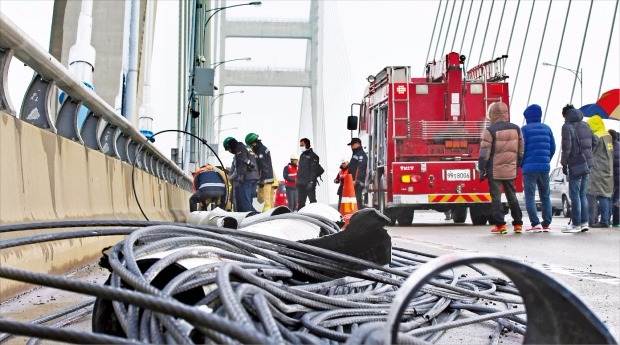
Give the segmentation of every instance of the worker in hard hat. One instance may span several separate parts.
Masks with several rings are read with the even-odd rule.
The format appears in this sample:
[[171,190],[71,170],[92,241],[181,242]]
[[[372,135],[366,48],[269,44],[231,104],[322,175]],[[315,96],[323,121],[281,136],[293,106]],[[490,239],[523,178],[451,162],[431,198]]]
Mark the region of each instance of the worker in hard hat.
[[264,146],[257,133],[248,133],[245,138],[245,143],[249,146],[256,155],[256,159],[259,175],[257,196],[259,202],[264,202],[263,212],[270,210],[273,206],[273,202],[271,186],[274,174],[273,172],[271,156],[268,148]]
[[258,180],[258,171],[256,166],[256,162],[251,159],[246,146],[242,143],[231,137],[227,137],[222,144],[226,150],[234,155],[234,162],[233,160],[234,172],[229,176],[229,180],[233,182],[236,205],[239,212],[245,212],[254,211],[252,204],[252,196]]
[[340,206],[342,198],[342,194],[344,186],[346,175],[348,174],[349,162],[348,158],[344,157],[341,158],[341,163],[339,167],[339,171],[337,176],[334,180],[333,182],[339,185],[337,193],[338,195],[338,205],[337,210],[340,210]]
[[224,209],[226,201],[226,188],[225,181],[226,179],[223,171],[211,165],[205,165],[196,170],[193,174],[193,185],[195,192],[189,199],[190,212],[197,211],[197,207],[198,203],[203,204],[203,209],[206,210],[208,205],[215,204],[210,208],[219,207]]
[[296,210],[298,198],[297,193],[297,189],[296,185],[298,168],[298,157],[295,153],[290,156],[290,161],[284,168],[283,173],[283,177],[285,181],[286,194],[287,198],[288,206],[292,211]]

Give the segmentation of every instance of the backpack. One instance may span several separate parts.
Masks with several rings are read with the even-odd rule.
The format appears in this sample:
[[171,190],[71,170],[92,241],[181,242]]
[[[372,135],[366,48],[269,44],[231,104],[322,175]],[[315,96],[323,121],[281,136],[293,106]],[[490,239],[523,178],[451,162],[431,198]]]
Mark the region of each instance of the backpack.
[[317,184],[319,184],[318,181],[318,179],[320,179],[322,183],[323,181],[321,176],[325,171],[323,167],[322,167],[319,162],[317,169],[317,177],[316,175],[317,180]]

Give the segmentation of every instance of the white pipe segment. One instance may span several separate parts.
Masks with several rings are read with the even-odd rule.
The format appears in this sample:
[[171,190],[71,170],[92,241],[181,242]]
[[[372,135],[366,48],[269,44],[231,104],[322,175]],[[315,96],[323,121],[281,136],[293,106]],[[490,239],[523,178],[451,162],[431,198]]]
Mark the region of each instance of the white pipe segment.
[[327,204],[321,203],[310,203],[298,211],[299,214],[310,215],[316,215],[324,217],[334,222],[342,222],[344,221],[343,217],[336,209],[332,207]]

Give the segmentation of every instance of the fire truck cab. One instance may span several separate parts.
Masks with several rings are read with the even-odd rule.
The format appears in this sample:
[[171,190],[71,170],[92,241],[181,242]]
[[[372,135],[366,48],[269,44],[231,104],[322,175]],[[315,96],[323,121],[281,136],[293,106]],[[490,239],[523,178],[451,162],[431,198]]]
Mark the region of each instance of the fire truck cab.
[[[410,66],[387,66],[374,76],[370,76],[360,108],[358,129],[354,119],[347,129],[359,131],[359,136],[368,155],[367,205],[374,207],[401,225],[411,225],[415,209],[451,210],[455,224],[465,222],[468,208],[473,225],[482,225],[491,220],[489,187],[486,181],[480,182],[477,164],[481,134],[488,124],[486,114],[489,104],[500,101],[508,104],[508,85],[505,81],[504,66],[507,55],[474,67],[464,76],[462,66],[466,57],[453,52],[446,55],[443,60],[426,64],[424,78],[412,78]],[[519,180],[514,183],[518,191],[522,192],[522,184],[519,173]]]

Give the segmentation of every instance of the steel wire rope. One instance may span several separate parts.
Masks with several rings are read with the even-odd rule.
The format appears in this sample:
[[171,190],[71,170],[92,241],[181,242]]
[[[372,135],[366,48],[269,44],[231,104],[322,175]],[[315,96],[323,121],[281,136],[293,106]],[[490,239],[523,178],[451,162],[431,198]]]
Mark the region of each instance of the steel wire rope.
[[[587,36],[594,0],[591,0],[590,6],[587,19],[582,42],[580,52],[578,63],[576,68],[575,77],[573,81],[573,85],[571,93],[571,98],[570,102],[572,105],[572,102],[574,95],[575,88],[577,80],[577,75],[581,68],[581,64],[583,53],[584,48]],[[581,73],[581,90],[583,93],[583,73]],[[580,104],[580,106],[584,106],[584,104]],[[609,45],[607,49],[609,50]],[[580,101],[583,102],[583,100]]]
[[25,237],[14,238],[0,241],[0,249],[5,249],[20,246],[39,243],[69,239],[106,236],[127,235],[135,231],[135,228],[126,229],[121,228],[119,229],[101,229],[83,230],[67,232],[53,233],[44,234]]
[[512,27],[510,33],[510,35],[506,49],[506,51],[505,55],[509,56],[510,55],[509,53],[510,49],[515,26],[519,10],[521,0],[518,0],[517,2],[517,6],[515,12],[515,14],[513,20]]
[[[456,39],[456,38],[460,24],[462,14],[465,0],[461,0],[461,4],[459,12],[459,15],[457,20],[457,24],[454,33],[453,40],[451,46],[450,51],[454,51],[454,46]],[[460,50],[459,53],[460,55]]]
[[450,322],[418,329],[409,332],[409,334],[415,336],[420,335],[437,330],[442,330],[446,329],[459,327],[464,326],[483,321],[492,320],[500,317],[507,316],[517,315],[526,313],[526,310],[507,310],[483,315],[466,319],[453,321]]
[[494,58],[495,54],[495,52],[499,38],[499,37],[501,30],[502,25],[507,2],[507,0],[504,0],[504,2],[501,13],[497,31],[496,37],[492,53],[490,57],[492,59]]
[[462,49],[464,44],[467,31],[471,13],[473,6],[473,0],[471,0],[467,18],[465,25],[465,28],[463,33],[461,45],[459,49],[459,54],[461,54],[463,53]]
[[452,5],[451,13],[450,16],[446,32],[443,46],[442,47],[442,54],[447,54],[446,50],[445,52],[445,47],[447,42],[451,26],[453,16],[455,7],[456,5],[456,0],[453,0]]
[[[73,305],[69,307],[44,316],[28,322],[30,324],[41,324],[53,320],[57,319],[71,313],[87,307],[91,305],[95,302],[95,299],[89,299],[80,303]],[[13,334],[5,333],[0,335],[0,342],[1,342],[14,336]]]
[[[87,308],[73,312],[64,316],[60,320],[53,324],[48,326],[57,329],[61,328],[70,324],[80,319],[88,316],[92,314],[92,307],[87,307]],[[40,339],[39,337],[32,337],[27,341],[26,345],[33,345],[38,343]]]
[[611,25],[609,38],[607,46],[607,50],[605,56],[602,72],[599,84],[599,86],[597,94],[598,99],[601,95],[602,96],[601,92],[603,80],[604,79],[607,62],[611,45],[612,38],[614,33],[614,28],[616,21],[616,17],[618,13],[618,7],[620,0],[616,0],[616,4],[615,6],[614,13]]
[[[220,166],[224,167],[224,165],[217,154],[212,148],[205,140],[190,132],[173,129],[169,129],[167,130],[163,130],[149,136],[146,140],[153,142],[155,137],[160,134],[165,133],[171,132],[184,133],[193,137],[198,140],[204,145],[208,147],[210,151],[214,154],[220,164]],[[142,214],[147,221],[151,221],[145,213],[142,207],[138,197],[137,192],[135,185],[135,167],[137,160],[137,158],[144,143],[141,144],[136,151],[134,159],[132,163],[132,187],[134,196],[137,204]],[[229,193],[228,188],[226,188],[225,197],[225,204],[227,204],[229,199]],[[228,179],[228,175],[224,172],[225,180],[225,186],[227,186],[229,182]]]
[[10,320],[0,319],[0,331],[6,332],[10,332],[16,335],[35,337],[46,339],[79,344],[144,344],[144,343],[124,338],[96,333],[90,333],[66,329],[60,329],[42,325],[32,324]]
[[[476,36],[477,30],[479,23],[480,18],[483,5],[485,0],[481,0],[480,3],[479,11],[476,20],[476,24],[474,29],[474,33],[473,33],[469,52],[467,56],[471,57],[471,55],[473,48],[474,43]],[[468,60],[466,60],[464,70],[466,71],[468,68]]]
[[[119,289],[93,283],[58,277],[44,273],[30,272],[0,265],[0,276],[9,279],[85,294],[91,295],[110,300],[133,304],[154,311],[167,313],[196,323],[208,326],[221,333],[235,335],[241,341],[249,343],[268,343],[268,339],[262,335],[245,329],[229,320],[213,315],[171,299],[163,299],[147,294],[135,291]],[[6,321],[0,319],[0,325]]]
[[[519,74],[526,46],[529,33],[530,26],[532,22],[532,18],[534,9],[536,2],[532,0],[532,6],[530,10],[530,13],[525,33],[524,40],[522,46],[521,52],[518,65],[514,85],[513,83],[512,93],[510,97],[510,101],[509,105],[511,106],[513,101],[516,88],[518,81]],[[515,20],[516,22],[516,15]],[[513,25],[514,28],[514,22]],[[512,39],[512,33],[511,36]]]
[[431,49],[432,49],[432,45],[437,24],[442,2],[444,0],[440,0],[438,4],[436,16],[432,33],[431,38],[429,42],[429,46],[426,59],[424,63],[426,65],[425,66],[423,70],[423,74],[426,73],[426,66],[429,62],[429,58]]
[[185,223],[180,223],[164,221],[152,221],[130,220],[63,220],[59,221],[48,221],[44,222],[22,223],[0,225],[0,233],[19,231],[45,229],[61,228],[82,227],[88,227],[103,226],[112,227],[116,226],[133,227],[140,227],[153,225],[168,224],[185,225]]
[[[559,60],[563,44],[562,45],[563,41],[569,16],[570,16],[570,11],[572,3],[572,0],[569,0],[567,8],[566,13],[559,44],[558,43],[558,48],[556,58],[554,65],[558,65]],[[551,81],[550,85],[544,113],[543,112],[542,123],[545,123],[546,115],[549,108],[549,104],[551,97],[552,92],[557,69],[557,67],[554,67]],[[570,102],[572,105],[572,100],[573,94],[571,94],[571,98]],[[579,61],[581,61],[581,55],[580,53]],[[527,105],[529,105],[529,97],[528,101]],[[584,34],[584,41],[585,39],[585,32]],[[541,43],[541,49],[542,47],[542,41]],[[574,88],[573,91],[574,94]]]
[[478,61],[478,65],[482,64],[481,63],[482,54],[484,49],[489,28],[491,20],[491,17],[493,13],[494,5],[495,0],[491,0],[491,7],[489,11],[489,15],[487,21],[485,30],[482,42],[480,48],[480,52]]
[[548,8],[544,26],[543,29],[541,40],[538,52],[535,65],[534,66],[534,72],[532,78],[530,89],[526,103],[528,105],[530,104],[530,100],[532,93],[535,80],[536,76],[541,53],[544,42],[544,38],[545,40],[547,26],[552,4],[553,4],[553,0],[549,0],[549,6]]
[[443,31],[444,23],[447,11],[448,3],[448,1],[446,1],[446,6],[445,4],[444,11],[440,27],[440,31],[439,31],[435,49],[434,54],[434,60],[437,56],[437,52],[440,40],[441,40],[441,36]]

